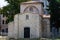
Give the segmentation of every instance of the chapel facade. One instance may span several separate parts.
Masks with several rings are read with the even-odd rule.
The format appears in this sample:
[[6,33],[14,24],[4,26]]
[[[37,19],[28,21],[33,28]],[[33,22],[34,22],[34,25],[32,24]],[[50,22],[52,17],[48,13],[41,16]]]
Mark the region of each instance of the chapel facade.
[[[50,37],[50,15],[48,14],[49,15],[44,14],[43,3],[42,2],[34,1],[28,1],[30,2],[25,2],[21,3],[20,8],[20,13],[15,15],[14,17],[14,21],[9,23],[8,26],[8,37],[11,38],[35,38],[46,37]],[[12,37],[12,35],[13,35],[13,36]]]

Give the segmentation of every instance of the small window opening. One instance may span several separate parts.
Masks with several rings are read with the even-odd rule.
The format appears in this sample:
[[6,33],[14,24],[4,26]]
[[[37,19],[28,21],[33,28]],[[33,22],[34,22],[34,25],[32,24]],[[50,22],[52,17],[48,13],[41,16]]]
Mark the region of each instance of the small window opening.
[[2,29],[2,32],[4,32],[4,29]]
[[2,22],[4,25],[4,20]]
[[30,7],[29,9],[32,13],[33,11],[33,7]]
[[6,33],[8,33],[8,28],[6,28]]
[[26,19],[29,19],[29,17],[30,16],[26,15]]

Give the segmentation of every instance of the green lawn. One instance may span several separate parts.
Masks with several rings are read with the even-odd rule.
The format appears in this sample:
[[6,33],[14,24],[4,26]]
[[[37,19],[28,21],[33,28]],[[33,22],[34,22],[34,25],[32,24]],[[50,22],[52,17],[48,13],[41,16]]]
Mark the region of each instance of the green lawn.
[[21,39],[23,38],[21,38],[17,40],[39,40],[39,38],[31,38],[33,39],[25,38]]
[[0,38],[0,40],[60,40],[60,39],[53,39],[49,38],[51,39],[47,38],[31,38],[33,39],[26,38],[14,39],[5,39],[7,38],[3,39],[5,38]]
[[21,38],[17,40],[60,40],[60,39],[54,39],[42,38],[37,38],[29,39],[25,38],[27,39],[22,38],[24,39]]

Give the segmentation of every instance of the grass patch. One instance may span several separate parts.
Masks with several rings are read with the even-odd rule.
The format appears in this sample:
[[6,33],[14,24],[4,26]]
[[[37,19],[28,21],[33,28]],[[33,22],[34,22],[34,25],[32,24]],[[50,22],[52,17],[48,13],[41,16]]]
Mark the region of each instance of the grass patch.
[[17,39],[10,39],[13,40],[60,40],[59,38],[53,38],[55,39],[51,38],[21,38]]
[[20,38],[17,40],[40,40],[40,38]]

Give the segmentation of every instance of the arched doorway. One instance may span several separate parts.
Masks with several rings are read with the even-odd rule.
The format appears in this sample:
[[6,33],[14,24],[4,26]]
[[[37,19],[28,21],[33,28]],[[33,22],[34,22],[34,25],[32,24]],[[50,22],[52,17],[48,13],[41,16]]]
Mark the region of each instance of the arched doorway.
[[30,38],[30,28],[29,27],[25,27],[24,30],[24,38]]

